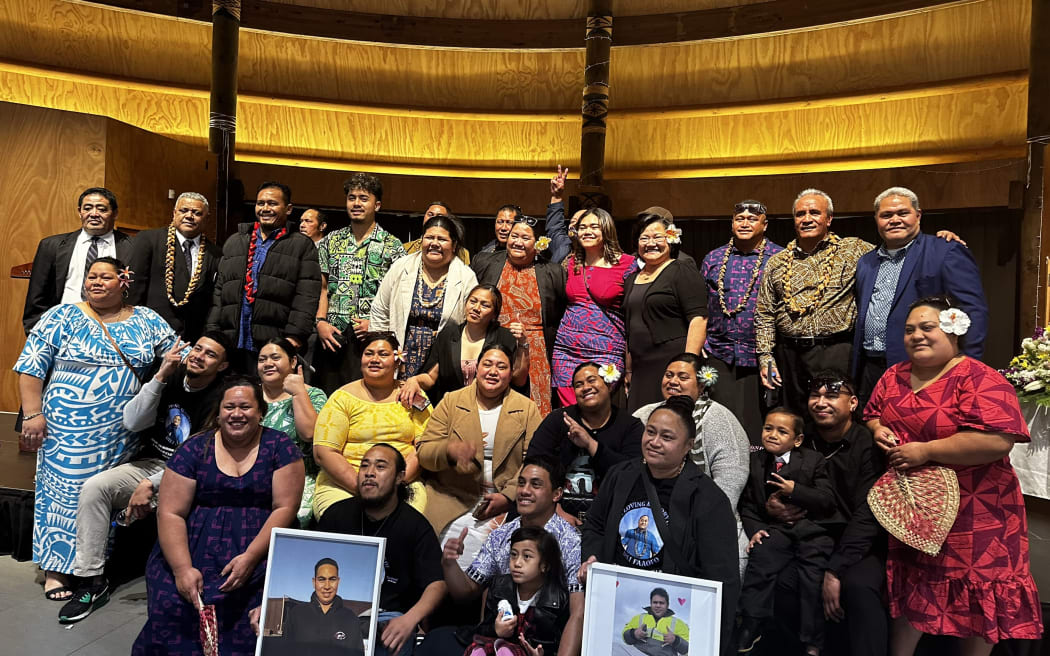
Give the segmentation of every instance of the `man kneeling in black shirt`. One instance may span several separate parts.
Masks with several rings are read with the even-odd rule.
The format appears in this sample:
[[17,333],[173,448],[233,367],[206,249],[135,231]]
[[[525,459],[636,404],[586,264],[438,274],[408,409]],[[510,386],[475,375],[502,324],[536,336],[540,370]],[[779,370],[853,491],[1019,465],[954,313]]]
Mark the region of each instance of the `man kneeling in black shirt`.
[[323,558],[315,564],[313,583],[315,591],[308,604],[298,604],[289,609],[283,623],[283,642],[290,647],[311,647],[311,654],[324,654],[331,653],[364,655],[363,637],[359,617],[338,597],[339,575],[338,563],[330,558]]

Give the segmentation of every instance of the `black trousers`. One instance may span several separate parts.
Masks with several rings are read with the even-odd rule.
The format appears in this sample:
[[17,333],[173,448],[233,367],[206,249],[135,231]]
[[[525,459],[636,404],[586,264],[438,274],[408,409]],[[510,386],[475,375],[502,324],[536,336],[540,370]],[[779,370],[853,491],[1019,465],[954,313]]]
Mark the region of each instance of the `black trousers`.
[[320,388],[329,396],[342,386],[362,377],[361,368],[361,354],[363,349],[353,332],[349,329],[343,332],[344,341],[339,351],[335,352],[331,351],[319,340],[316,346],[313,361],[313,385]]
[[887,369],[885,354],[878,354],[862,351],[858,358],[858,369],[856,373],[857,394],[860,403],[858,410],[862,413],[870,398],[878,381]]
[[774,614],[774,595],[779,574],[794,562],[798,576],[797,593],[795,601],[799,609],[799,640],[806,645],[823,646],[824,619],[821,589],[825,567],[835,544],[833,538],[812,521],[803,520],[792,526],[777,525],[769,528],[769,535],[752,548],[743,581],[739,607],[743,616],[756,619],[771,618]]
[[783,384],[783,404],[803,416],[807,416],[808,388],[810,380],[815,374],[824,369],[836,369],[846,372],[849,367],[852,349],[851,337],[845,333],[836,343],[823,344],[811,346],[796,346],[788,342],[788,338],[777,335],[776,362]]
[[763,399],[763,390],[757,366],[751,367],[728,364],[715,356],[709,355],[706,362],[718,372],[718,383],[711,389],[710,399],[727,407],[742,425],[752,445],[761,446],[761,432],[766,408]]

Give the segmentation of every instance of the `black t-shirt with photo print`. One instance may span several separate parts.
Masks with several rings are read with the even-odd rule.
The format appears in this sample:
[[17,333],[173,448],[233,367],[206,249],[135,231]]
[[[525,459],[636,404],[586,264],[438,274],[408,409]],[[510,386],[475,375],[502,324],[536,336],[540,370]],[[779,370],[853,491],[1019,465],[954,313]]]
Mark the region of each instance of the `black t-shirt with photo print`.
[[[615,554],[615,564],[648,570],[661,571],[663,562],[665,537],[660,534],[659,524],[655,521],[643,481],[639,479],[628,496],[617,530],[620,536],[620,547]],[[667,512],[670,502],[671,494],[676,478],[654,480],[647,470],[644,475],[648,476],[655,488],[659,502],[663,509],[664,521],[670,529],[671,519]]]

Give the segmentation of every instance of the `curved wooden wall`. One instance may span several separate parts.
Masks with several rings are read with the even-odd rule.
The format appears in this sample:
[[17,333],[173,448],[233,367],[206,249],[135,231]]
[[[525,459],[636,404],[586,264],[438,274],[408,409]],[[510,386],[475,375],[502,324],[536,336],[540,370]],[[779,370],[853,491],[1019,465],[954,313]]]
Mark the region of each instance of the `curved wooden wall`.
[[[710,41],[614,48],[606,177],[613,179],[679,178],[875,168],[1023,156],[1030,0],[983,0],[858,22],[783,33]],[[388,173],[507,178],[545,177],[556,163],[577,168],[583,50],[472,50],[400,46],[318,39],[242,30],[241,41],[238,159],[335,169],[367,168]],[[205,143],[210,49],[209,24],[59,0],[0,0],[0,100],[104,115],[192,144]],[[481,0],[454,4],[486,16],[507,3]],[[525,11],[561,5],[536,1],[523,5]]]

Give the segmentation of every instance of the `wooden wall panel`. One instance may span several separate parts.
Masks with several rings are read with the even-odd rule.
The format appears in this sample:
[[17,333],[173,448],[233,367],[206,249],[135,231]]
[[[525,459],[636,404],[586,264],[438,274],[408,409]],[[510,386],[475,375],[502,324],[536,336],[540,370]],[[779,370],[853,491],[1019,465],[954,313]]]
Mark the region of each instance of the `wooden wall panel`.
[[[587,0],[460,0],[454,3],[443,0],[356,0],[353,4],[354,11],[396,16],[475,19],[480,20],[554,20],[578,18],[582,20],[587,14]],[[613,14],[619,17],[674,13],[763,3],[768,0],[613,0]],[[346,0],[273,0],[280,3],[337,10],[346,9]]]
[[102,185],[105,177],[105,118],[80,114],[64,113],[0,102],[0,139],[5,145],[0,151],[0,189],[4,189],[4,202],[0,204],[0,252],[5,253],[0,280],[0,307],[7,307],[0,320],[0,411],[18,410],[17,375],[11,370],[25,342],[21,319],[28,283],[26,279],[13,279],[8,276],[10,267],[32,261],[39,241],[46,236],[71,231],[79,227],[76,209],[77,198],[85,188]]
[[[107,120],[105,186],[114,192],[121,204],[120,223],[146,229],[166,226],[171,220],[174,201],[168,198],[170,189],[177,195],[186,191],[202,193],[214,207],[216,179],[215,168],[216,158],[203,146],[190,145],[160,136],[120,122]],[[204,231],[214,236],[215,232],[214,219],[210,215]]]

